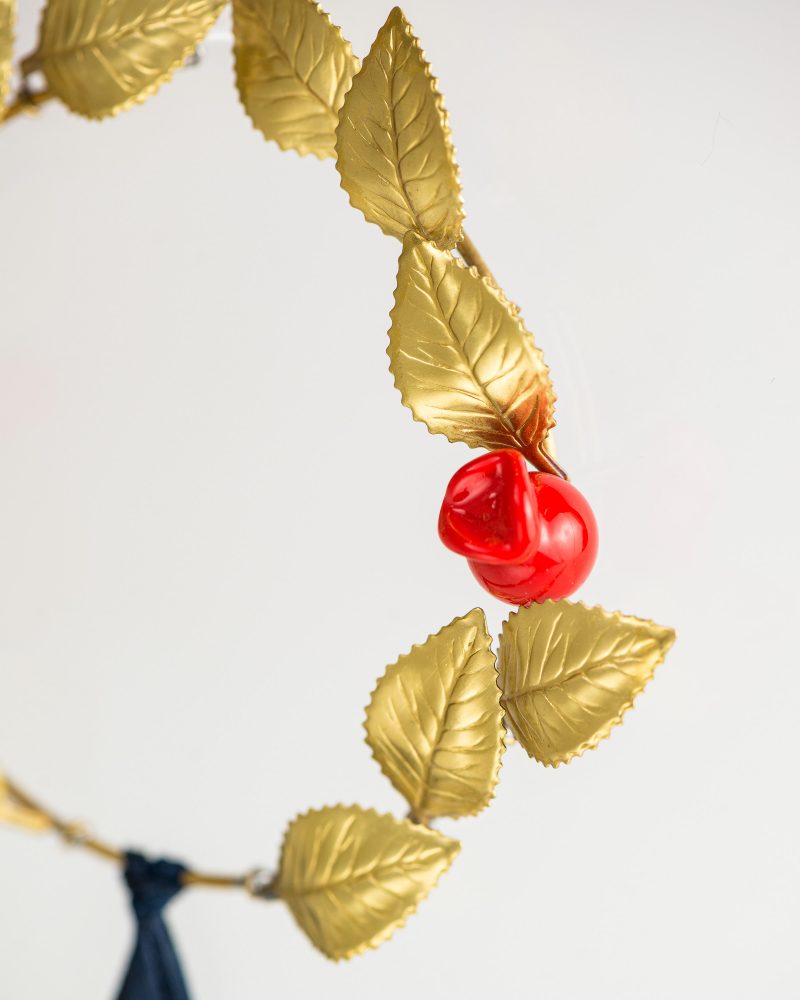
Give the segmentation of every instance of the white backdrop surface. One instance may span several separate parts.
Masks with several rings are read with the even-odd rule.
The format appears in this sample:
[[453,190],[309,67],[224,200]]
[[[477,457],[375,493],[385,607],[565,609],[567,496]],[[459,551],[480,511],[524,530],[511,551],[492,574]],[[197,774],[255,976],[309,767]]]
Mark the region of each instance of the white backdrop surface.
[[[315,953],[284,909],[229,892],[187,891],[168,911],[196,998],[491,996],[608,1000],[797,997],[798,972],[797,640],[798,484],[796,460],[800,237],[800,7],[795,1],[409,2],[406,9],[442,82],[457,144],[471,234],[545,350],[559,396],[558,453],[595,508],[602,531],[600,562],[580,597],[677,627],[679,641],[633,713],[599,750],[554,772],[510,749],[494,805],[476,820],[441,823],[464,847],[435,893],[386,947],[340,966]],[[220,22],[196,67],[182,72],[149,103],[100,126],[53,108],[0,131],[0,764],[64,813],[89,819],[105,838],[222,871],[274,864],[286,821],[307,807],[352,801],[399,813],[403,806],[362,744],[363,707],[386,662],[479,603],[496,632],[506,612],[435,539],[436,512],[449,475],[473,454],[414,423],[392,386],[385,351],[398,247],[348,206],[333,165],[282,153],[249,127],[233,91],[228,21]],[[15,1000],[111,997],[133,936],[119,877],[110,866],[44,839],[0,829],[0,995]],[[332,12],[362,55],[389,10],[365,0],[338,0]],[[23,0],[21,48],[33,45],[37,10]]]

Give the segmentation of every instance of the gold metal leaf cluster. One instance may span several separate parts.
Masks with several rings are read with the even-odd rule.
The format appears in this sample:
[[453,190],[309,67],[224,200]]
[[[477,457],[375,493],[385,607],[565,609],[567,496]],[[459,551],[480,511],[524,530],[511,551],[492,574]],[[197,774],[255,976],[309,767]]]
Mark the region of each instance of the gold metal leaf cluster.
[[395,7],[382,27],[344,102],[336,140],[337,168],[352,204],[387,234],[402,239],[410,229],[446,248],[455,246],[461,235],[463,212],[459,180],[443,102],[419,44],[401,10]]
[[496,681],[495,659],[483,611],[476,609],[452,623],[388,667],[373,694],[366,718],[367,741],[384,773],[409,803],[414,816],[423,822],[438,817],[475,815],[488,805],[496,785],[504,744],[500,694]]
[[49,0],[44,12],[38,49],[23,64],[24,71],[42,70],[52,92],[73,111],[93,119],[100,119],[126,109],[153,94],[194,51],[225,5],[225,0],[115,0]]
[[267,139],[276,141],[282,149],[293,149],[304,155],[310,153],[322,158],[335,156],[335,133],[339,111],[359,65],[342,33],[313,0],[233,0],[234,44],[237,85],[243,105],[254,124]]
[[534,604],[510,615],[500,638],[499,669],[502,702],[513,732],[528,754],[546,765],[557,767],[595,746],[611,732],[651,678],[675,640],[675,631],[644,620],[563,600]]
[[492,283],[418,235],[409,232],[401,254],[390,334],[390,367],[405,404],[432,432],[444,434],[449,440],[489,449],[516,448],[533,461],[553,422],[554,396],[543,357],[518,315]]
[[[284,149],[336,159],[342,186],[366,219],[403,241],[389,335],[390,367],[403,401],[431,431],[477,448],[516,448],[538,467],[558,472],[542,449],[554,424],[554,394],[542,353],[465,233],[460,185],[445,107],[419,43],[400,9],[392,10],[360,68],[348,42],[314,0],[233,0],[235,70],[241,102],[257,129]],[[284,900],[311,941],[331,959],[348,958],[383,942],[412,914],[456,856],[460,844],[429,827],[437,818],[475,815],[490,803],[498,780],[507,724],[530,756],[555,768],[597,745],[620,721],[674,642],[674,632],[648,621],[567,601],[547,602],[512,613],[502,630],[497,664],[483,611],[476,609],[455,620],[385,669],[366,711],[366,740],[385,775],[410,804],[409,821],[353,806],[328,807],[301,815],[287,829],[273,894]],[[0,0],[0,118],[30,110],[54,95],[75,112],[99,119],[146,99],[194,52],[226,0],[47,0],[37,52],[21,62],[23,76],[41,69],[50,89],[34,94],[24,82],[15,102],[3,107],[11,73],[14,0]],[[72,842],[73,830],[0,774],[0,820],[33,829],[55,829]],[[86,837],[80,843],[100,855],[119,860],[122,851]],[[191,874],[197,883],[243,885],[248,880]]]
[[387,940],[428,894],[459,852],[459,844],[442,833],[355,806],[334,806],[300,815],[289,827],[285,837],[275,891],[288,904],[299,925],[321,951],[334,960],[350,958]]

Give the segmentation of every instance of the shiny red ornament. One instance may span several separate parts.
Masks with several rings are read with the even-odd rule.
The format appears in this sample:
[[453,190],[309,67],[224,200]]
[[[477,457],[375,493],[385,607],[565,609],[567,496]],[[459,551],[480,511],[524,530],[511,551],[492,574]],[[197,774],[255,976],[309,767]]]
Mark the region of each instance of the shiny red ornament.
[[539,545],[540,529],[536,498],[524,457],[517,451],[505,449],[488,453],[466,464],[452,478],[447,488],[440,512],[438,528],[441,541],[454,552],[485,564],[500,564],[519,563],[531,558]]
[[496,564],[470,558],[469,565],[477,580],[494,596],[511,604],[526,605],[535,601],[556,600],[570,596],[587,578],[595,562],[598,548],[598,532],[595,517],[586,499],[572,484],[553,475],[542,473],[530,473],[530,479],[535,495],[540,525],[539,541],[535,551],[525,562]]

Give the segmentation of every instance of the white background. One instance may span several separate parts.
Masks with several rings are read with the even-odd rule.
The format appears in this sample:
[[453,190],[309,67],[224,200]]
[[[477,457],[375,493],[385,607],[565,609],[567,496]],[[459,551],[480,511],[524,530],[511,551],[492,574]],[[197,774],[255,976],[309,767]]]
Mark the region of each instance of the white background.
[[[458,149],[471,234],[545,350],[559,396],[558,454],[598,512],[602,556],[581,597],[677,627],[679,641],[633,713],[602,747],[564,769],[545,770],[511,748],[493,807],[476,819],[441,824],[464,843],[461,856],[417,915],[384,948],[338,967],[314,952],[285,909],[232,892],[188,891],[168,911],[196,998],[292,997],[533,996],[549,1000],[798,996],[797,619],[797,392],[800,238],[800,8],[795,0],[495,2],[410,0],[406,9],[443,84]],[[480,602],[495,633],[507,609],[480,590],[461,561],[438,545],[434,523],[447,478],[474,453],[427,433],[399,403],[384,356],[398,247],[349,207],[332,164],[282,153],[249,127],[233,91],[228,20],[220,22],[198,67],[181,73],[145,106],[98,126],[54,108],[0,130],[0,764],[63,813],[89,819],[107,839],[224,871],[274,864],[286,821],[310,806],[354,801],[400,814],[404,807],[362,744],[363,707],[385,663]],[[133,936],[119,877],[111,866],[42,837],[0,830],[0,995],[18,1000],[112,996]],[[338,0],[333,15],[363,55],[388,10],[367,0]],[[33,46],[36,10],[22,3],[20,50]]]

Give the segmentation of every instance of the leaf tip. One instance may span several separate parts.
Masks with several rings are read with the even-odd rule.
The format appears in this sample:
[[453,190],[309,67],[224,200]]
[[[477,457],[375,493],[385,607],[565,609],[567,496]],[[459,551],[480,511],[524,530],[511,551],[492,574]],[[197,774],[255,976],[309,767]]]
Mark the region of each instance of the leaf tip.
[[391,10],[384,25],[388,26],[397,25],[406,28],[410,28],[410,23],[400,6],[396,5]]

